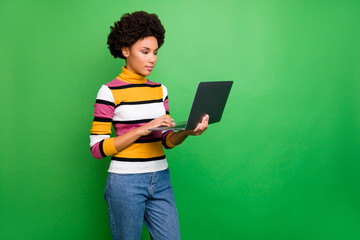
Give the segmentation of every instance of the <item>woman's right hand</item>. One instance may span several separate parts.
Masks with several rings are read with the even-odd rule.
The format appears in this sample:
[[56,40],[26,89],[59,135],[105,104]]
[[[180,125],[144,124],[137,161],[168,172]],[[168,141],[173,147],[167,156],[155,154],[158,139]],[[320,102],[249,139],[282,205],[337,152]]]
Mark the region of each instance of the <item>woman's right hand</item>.
[[157,118],[142,126],[138,128],[140,134],[143,136],[149,135],[152,131],[150,131],[147,129],[156,128],[162,126],[168,127],[173,126],[175,126],[175,123],[173,119],[167,115],[163,115],[163,116]]

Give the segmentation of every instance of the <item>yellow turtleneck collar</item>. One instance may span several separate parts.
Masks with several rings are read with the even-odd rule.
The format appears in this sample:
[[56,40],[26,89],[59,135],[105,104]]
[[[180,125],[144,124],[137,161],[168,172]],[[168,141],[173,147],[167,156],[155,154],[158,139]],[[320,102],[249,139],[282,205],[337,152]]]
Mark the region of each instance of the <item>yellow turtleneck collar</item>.
[[122,72],[120,74],[117,78],[125,82],[137,84],[142,84],[147,82],[146,77],[130,71],[123,66],[122,68]]

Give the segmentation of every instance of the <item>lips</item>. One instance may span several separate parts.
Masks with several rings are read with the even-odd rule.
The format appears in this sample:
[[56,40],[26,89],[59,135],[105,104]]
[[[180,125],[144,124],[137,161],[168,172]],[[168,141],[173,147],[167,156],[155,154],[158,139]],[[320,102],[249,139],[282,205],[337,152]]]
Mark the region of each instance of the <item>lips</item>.
[[154,67],[152,66],[146,66],[146,69],[150,70],[149,71],[153,70]]

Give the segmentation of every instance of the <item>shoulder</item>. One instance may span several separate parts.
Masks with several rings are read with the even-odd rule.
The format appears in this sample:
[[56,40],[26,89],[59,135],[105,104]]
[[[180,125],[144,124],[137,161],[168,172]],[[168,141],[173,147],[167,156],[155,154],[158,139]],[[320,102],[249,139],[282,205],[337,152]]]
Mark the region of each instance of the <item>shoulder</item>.
[[111,81],[105,84],[104,85],[111,89],[114,88],[130,84],[125,82],[124,82],[117,78],[116,78]]
[[112,102],[114,102],[114,99],[111,91],[107,85],[105,84],[103,85],[101,85],[100,89],[98,91],[96,99],[98,100],[102,100]]
[[112,96],[112,90],[116,89],[122,86],[126,85],[128,84],[116,78],[103,85],[102,84],[99,90],[98,94],[99,96],[99,94]]
[[97,99],[100,100],[104,100],[114,102],[114,98],[112,93],[112,89],[117,87],[120,86],[124,85],[124,82],[120,81],[120,80],[116,78],[112,80],[105,84],[102,84],[97,94]]

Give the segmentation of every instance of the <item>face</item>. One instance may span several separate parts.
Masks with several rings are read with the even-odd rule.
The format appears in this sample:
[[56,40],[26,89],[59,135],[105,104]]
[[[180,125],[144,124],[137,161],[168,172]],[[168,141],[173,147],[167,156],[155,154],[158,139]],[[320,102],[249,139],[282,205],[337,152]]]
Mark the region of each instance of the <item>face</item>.
[[126,69],[132,72],[145,76],[149,75],[153,69],[156,63],[157,59],[158,43],[156,37],[150,36],[137,41],[130,47],[126,47],[122,48],[122,52],[126,59]]

